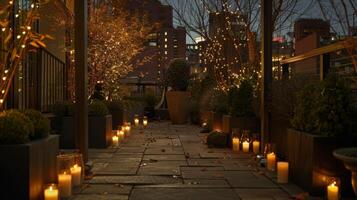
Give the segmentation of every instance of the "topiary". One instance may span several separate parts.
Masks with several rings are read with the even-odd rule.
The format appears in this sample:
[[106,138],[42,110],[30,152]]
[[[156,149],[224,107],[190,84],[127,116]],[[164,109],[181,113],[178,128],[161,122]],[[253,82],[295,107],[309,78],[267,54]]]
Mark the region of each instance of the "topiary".
[[231,88],[228,94],[228,101],[230,113],[232,116],[239,117],[253,117],[254,115],[254,111],[252,101],[253,103],[253,87],[249,81],[242,81],[240,86],[239,88],[235,87]]
[[109,111],[107,107],[104,102],[96,100],[91,103],[90,103],[88,108],[89,112],[88,111],[89,115],[96,116],[105,116],[109,114]]
[[0,144],[7,145],[19,144],[23,144],[28,142],[30,141],[30,137],[34,132],[34,127],[29,118],[21,112],[13,110],[8,110],[10,111],[5,111],[1,113],[0,114]]
[[210,106],[212,111],[221,114],[228,114],[229,108],[228,101],[228,97],[226,93],[220,90],[214,90],[213,94],[211,98]]
[[186,91],[188,87],[190,78],[190,67],[186,60],[182,59],[174,59],[171,63],[167,71],[166,76],[166,82],[167,86],[171,87],[174,91]]
[[44,138],[48,136],[50,132],[51,128],[50,127],[50,123],[49,119],[45,118],[42,114],[41,112],[34,110],[30,109],[28,110],[24,110],[22,113],[26,115],[31,121],[34,127],[34,133],[30,135],[30,138],[31,140]]
[[208,147],[225,148],[227,145],[227,134],[215,131],[214,131],[210,133],[209,134],[207,137],[207,143]]

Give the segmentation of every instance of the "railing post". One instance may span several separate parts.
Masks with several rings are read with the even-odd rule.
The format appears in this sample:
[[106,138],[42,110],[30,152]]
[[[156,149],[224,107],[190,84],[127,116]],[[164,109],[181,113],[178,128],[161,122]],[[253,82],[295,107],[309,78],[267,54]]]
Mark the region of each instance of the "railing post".
[[321,81],[324,80],[330,69],[330,54],[326,53],[327,54],[322,54],[320,55],[319,68],[320,79]]

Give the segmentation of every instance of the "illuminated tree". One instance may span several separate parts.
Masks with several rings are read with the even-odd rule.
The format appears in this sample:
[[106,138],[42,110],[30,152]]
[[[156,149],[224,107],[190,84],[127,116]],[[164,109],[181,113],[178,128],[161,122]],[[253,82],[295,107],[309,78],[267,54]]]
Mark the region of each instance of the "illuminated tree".
[[134,14],[130,14],[123,9],[121,12],[114,12],[116,7],[112,6],[100,5],[96,7],[92,6],[90,11],[89,28],[89,43],[88,47],[89,61],[89,92],[93,91],[94,87],[98,82],[103,83],[104,89],[109,98],[117,98],[116,95],[120,88],[120,79],[132,71],[134,66],[140,65],[148,61],[151,58],[147,57],[139,59],[136,58],[143,49],[146,38],[150,31],[149,27],[145,20],[139,17]]
[[[39,1],[33,1],[27,8],[20,11],[16,9],[18,1],[8,0],[0,9],[0,31],[1,29],[0,38],[1,42],[0,76],[1,77],[0,84],[0,109],[3,109],[3,104],[9,92],[9,90],[13,82],[13,78],[18,70],[22,60],[29,50],[33,49],[46,47],[44,40],[51,37],[45,34],[40,34],[32,30],[32,26],[39,17],[39,13],[38,12],[40,5]],[[13,16],[17,20],[21,15],[22,21],[19,25],[13,27],[10,20]],[[46,3],[45,1],[41,1],[41,3]]]

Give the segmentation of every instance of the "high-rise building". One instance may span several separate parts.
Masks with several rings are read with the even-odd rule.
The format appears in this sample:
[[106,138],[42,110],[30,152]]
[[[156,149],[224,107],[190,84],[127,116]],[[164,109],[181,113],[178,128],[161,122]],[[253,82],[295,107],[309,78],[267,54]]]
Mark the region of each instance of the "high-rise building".
[[330,33],[330,26],[329,22],[325,21],[322,19],[314,19],[302,18],[297,20],[294,24],[294,31],[295,41],[298,41],[311,34],[314,33],[323,38],[328,38],[331,36]]

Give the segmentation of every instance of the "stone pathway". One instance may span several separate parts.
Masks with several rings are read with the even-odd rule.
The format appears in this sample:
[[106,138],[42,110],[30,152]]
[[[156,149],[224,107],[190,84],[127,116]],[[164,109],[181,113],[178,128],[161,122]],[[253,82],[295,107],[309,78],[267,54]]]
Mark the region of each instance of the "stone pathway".
[[94,177],[85,183],[83,187],[77,190],[75,196],[71,199],[78,200],[152,200],[234,200],[238,199],[271,200],[293,199],[293,195],[303,193],[298,188],[290,184],[283,186],[276,184],[274,175],[260,171],[250,154],[234,153],[229,149],[210,149],[204,144],[205,134],[201,134],[199,127],[187,125],[181,126],[172,125],[168,122],[150,123],[150,127],[144,130],[133,130],[131,136],[118,148],[111,148],[102,150],[90,149],[89,158],[94,162]]

